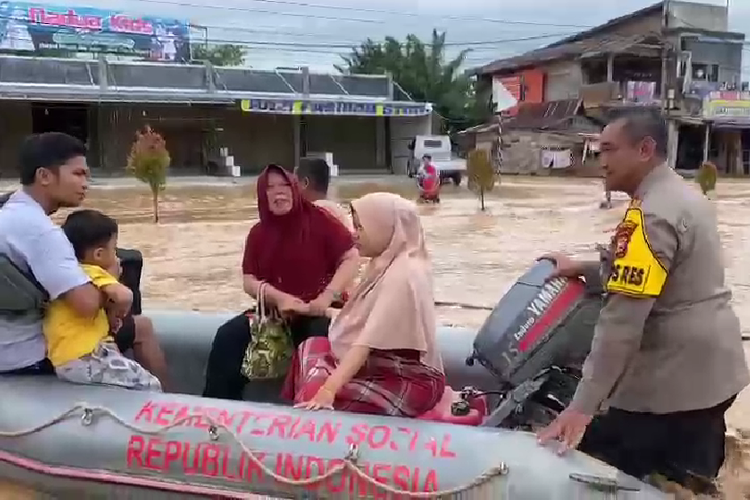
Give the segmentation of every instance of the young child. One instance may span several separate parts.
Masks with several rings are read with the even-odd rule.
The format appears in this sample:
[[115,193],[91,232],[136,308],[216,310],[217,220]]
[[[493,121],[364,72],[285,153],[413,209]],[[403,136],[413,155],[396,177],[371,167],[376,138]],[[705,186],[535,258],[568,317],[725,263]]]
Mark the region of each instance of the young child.
[[107,304],[92,318],[80,316],[60,298],[50,304],[44,319],[44,334],[47,342],[48,356],[59,378],[73,383],[112,385],[138,390],[161,391],[160,381],[138,363],[122,355],[117,348],[110,334],[110,322],[114,331],[119,328],[121,320],[128,312],[132,303],[132,292],[118,281],[120,266],[116,253],[118,226],[115,220],[100,212],[93,210],[79,210],[69,215],[62,228],[68,238],[83,269],[93,283],[107,299]]

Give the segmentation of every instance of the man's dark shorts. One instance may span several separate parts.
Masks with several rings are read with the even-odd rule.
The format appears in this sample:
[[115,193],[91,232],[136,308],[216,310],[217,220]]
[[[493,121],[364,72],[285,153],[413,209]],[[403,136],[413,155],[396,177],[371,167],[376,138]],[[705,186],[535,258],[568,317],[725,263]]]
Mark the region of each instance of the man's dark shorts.
[[595,418],[587,430],[579,449],[639,479],[655,473],[684,486],[689,486],[712,480],[717,476],[725,460],[725,413],[734,401],[734,397],[712,408],[667,414],[636,413],[612,408],[605,414]]
[[134,317],[132,313],[129,313],[124,319],[121,327],[115,336],[115,342],[121,353],[125,353],[134,347],[136,335]]

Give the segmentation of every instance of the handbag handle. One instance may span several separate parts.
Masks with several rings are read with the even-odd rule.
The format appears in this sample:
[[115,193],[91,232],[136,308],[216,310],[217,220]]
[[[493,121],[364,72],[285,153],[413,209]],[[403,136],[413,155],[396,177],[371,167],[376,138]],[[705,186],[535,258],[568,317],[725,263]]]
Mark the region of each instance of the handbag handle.
[[266,310],[265,308],[266,304],[265,295],[267,283],[265,281],[261,281],[259,285],[258,291],[257,304],[259,309],[257,313],[261,323],[265,321],[266,317]]

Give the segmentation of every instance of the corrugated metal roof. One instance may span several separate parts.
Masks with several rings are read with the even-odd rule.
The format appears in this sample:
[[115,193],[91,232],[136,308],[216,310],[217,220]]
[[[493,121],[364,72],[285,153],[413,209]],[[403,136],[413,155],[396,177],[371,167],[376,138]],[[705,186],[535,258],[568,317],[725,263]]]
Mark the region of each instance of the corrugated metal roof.
[[[156,63],[109,62],[105,65],[108,90],[125,89],[140,89],[154,96],[161,92],[166,96],[179,92],[193,93],[197,91],[209,94],[211,77],[217,91],[227,94],[241,94],[247,98],[249,94],[299,96],[303,94],[304,77],[302,72],[288,71],[259,70],[247,68],[213,68],[211,73],[205,66]],[[17,84],[36,84],[56,86],[69,86],[70,93],[79,94],[89,87],[91,93],[100,93],[100,62],[92,60],[0,56],[0,85],[7,88]],[[335,75],[310,73],[309,95],[344,99],[387,100],[391,94],[391,80],[385,75]]]
[[581,106],[581,101],[576,99],[568,100],[553,101],[542,103],[523,103],[519,105],[517,113],[512,119],[508,120],[504,126],[509,129],[553,129],[569,119],[577,115]]
[[[474,75],[488,74],[529,65],[536,63],[556,60],[582,54],[585,50],[576,53],[571,46],[581,42],[600,39],[608,31],[627,22],[661,12],[664,8],[664,0],[654,4],[620,17],[612,19],[605,23],[584,31],[568,36],[541,48],[514,57],[498,60],[470,71]],[[563,47],[560,51],[552,50]]]
[[659,56],[661,44],[659,33],[631,35],[627,36],[614,33],[591,38],[572,41],[561,45],[557,44],[538,49],[513,57],[496,61],[475,70],[475,74],[489,74],[558,60],[581,57],[587,57],[600,54],[619,53],[633,53],[641,55],[648,55]]

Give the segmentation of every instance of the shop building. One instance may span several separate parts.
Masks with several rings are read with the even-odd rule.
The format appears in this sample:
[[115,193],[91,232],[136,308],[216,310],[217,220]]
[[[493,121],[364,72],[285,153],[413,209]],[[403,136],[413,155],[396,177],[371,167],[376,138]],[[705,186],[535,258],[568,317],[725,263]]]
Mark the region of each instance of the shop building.
[[172,158],[171,174],[224,173],[221,152],[228,153],[244,174],[255,174],[270,162],[292,167],[306,154],[329,152],[341,172],[406,172],[409,140],[416,135],[431,133],[432,109],[431,104],[397,100],[394,94],[394,84],[387,75],[340,75],[311,73],[305,69],[269,71],[182,64],[107,61],[103,56],[96,60],[0,56],[0,152],[6,160],[0,167],[2,177],[15,176],[13,161],[23,137],[31,133],[62,131],[77,136],[89,144],[91,169],[98,175],[117,175],[123,172],[136,130],[147,124],[164,136]]

